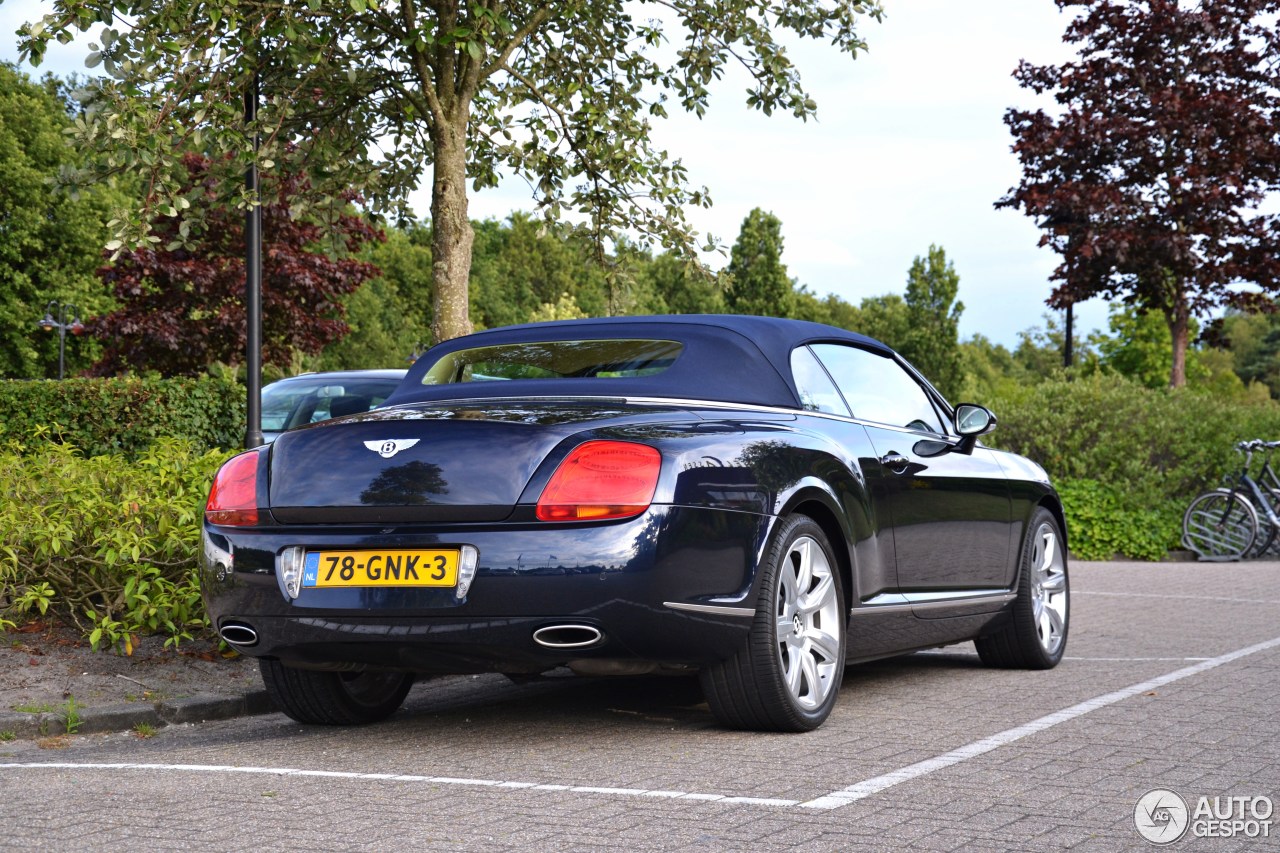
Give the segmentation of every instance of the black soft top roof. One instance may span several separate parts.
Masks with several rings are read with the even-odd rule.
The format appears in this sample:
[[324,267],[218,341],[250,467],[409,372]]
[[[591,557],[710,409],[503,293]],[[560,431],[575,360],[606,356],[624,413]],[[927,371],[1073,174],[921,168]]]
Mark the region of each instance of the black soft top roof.
[[[635,316],[548,322],[498,328],[450,340],[431,348],[419,358],[399,387],[383,405],[491,397],[552,396],[659,397],[801,408],[799,398],[791,377],[790,356],[794,347],[819,342],[850,342],[889,356],[892,351],[879,341],[835,327],[805,321],[740,315],[670,315],[666,316]],[[597,340],[623,338],[675,340],[685,348],[669,369],[655,375],[615,378],[521,379],[422,386],[423,374],[441,358],[461,350],[511,343],[528,343],[568,340]]]

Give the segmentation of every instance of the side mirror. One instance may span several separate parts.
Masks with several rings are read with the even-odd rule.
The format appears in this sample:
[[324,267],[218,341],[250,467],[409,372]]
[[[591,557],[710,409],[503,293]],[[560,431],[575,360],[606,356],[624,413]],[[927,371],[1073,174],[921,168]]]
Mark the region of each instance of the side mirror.
[[992,412],[984,407],[974,404],[959,404],[955,409],[954,415],[956,431],[961,437],[961,441],[956,448],[956,453],[971,454],[976,444],[977,437],[989,433],[995,429],[997,424],[997,418]]
[[994,430],[997,425],[997,418],[992,412],[984,407],[974,404],[959,404],[955,410],[955,425],[957,433],[963,437],[983,435]]

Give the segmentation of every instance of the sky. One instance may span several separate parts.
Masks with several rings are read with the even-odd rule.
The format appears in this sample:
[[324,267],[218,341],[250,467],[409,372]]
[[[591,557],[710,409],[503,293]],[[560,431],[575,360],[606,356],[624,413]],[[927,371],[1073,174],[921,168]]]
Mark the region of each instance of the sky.
[[[856,304],[865,297],[904,292],[908,267],[932,245],[942,246],[960,276],[961,338],[979,334],[1013,347],[1020,331],[1043,324],[1056,254],[1036,246],[1040,235],[1033,221],[1017,211],[993,209],[993,203],[1019,182],[1020,172],[1002,116],[1008,108],[1038,105],[1031,94],[1020,89],[1010,75],[1021,58],[1040,64],[1068,60],[1072,51],[1060,40],[1068,20],[1051,0],[985,0],[979,4],[945,0],[884,0],[884,22],[865,21],[860,31],[870,50],[854,59],[823,43],[797,42],[789,53],[818,104],[818,119],[807,123],[781,113],[766,117],[745,107],[745,79],[730,72],[716,87],[705,119],[676,114],[654,127],[654,142],[685,162],[692,183],[709,188],[714,207],[690,211],[692,225],[731,246],[746,215],[757,206],[781,219],[785,262],[792,277],[822,297],[830,292]],[[514,210],[532,210],[531,194],[525,184],[514,180],[471,196],[472,219],[503,219]],[[16,28],[43,15],[39,0],[0,0],[0,60],[17,62]],[[85,73],[83,58],[96,30],[67,46],[54,45],[37,73]],[[1075,307],[1077,333],[1106,327],[1107,304],[1095,299]],[[429,188],[410,198],[420,216],[429,208]],[[726,260],[716,255],[706,260],[717,267]]]

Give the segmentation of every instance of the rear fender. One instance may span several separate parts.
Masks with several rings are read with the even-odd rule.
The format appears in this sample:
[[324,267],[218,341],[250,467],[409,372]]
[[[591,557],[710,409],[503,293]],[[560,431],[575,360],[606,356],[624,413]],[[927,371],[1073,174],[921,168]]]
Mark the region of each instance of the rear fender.
[[815,476],[805,478],[783,496],[779,506],[778,519],[797,513],[807,515],[822,527],[839,561],[846,605],[876,593],[894,581],[894,566],[885,563],[870,517],[867,497],[859,481],[850,474],[826,480]]

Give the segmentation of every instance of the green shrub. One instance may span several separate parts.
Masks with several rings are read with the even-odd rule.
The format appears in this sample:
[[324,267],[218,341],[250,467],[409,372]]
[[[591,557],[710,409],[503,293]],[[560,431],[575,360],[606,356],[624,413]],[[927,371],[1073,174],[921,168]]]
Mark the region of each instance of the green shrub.
[[0,445],[15,441],[20,445],[43,446],[46,429],[56,439],[81,449],[87,457],[119,453],[134,458],[160,438],[182,439],[201,449],[241,446],[244,433],[246,392],[243,386],[226,378],[205,377],[193,379],[123,378],[0,382]]
[[1093,480],[1064,479],[1055,483],[1062,500],[1069,527],[1069,542],[1072,555],[1085,560],[1110,560],[1118,554],[1137,559],[1158,560],[1164,558],[1170,549],[1179,547],[1180,524],[1182,513],[1178,507],[1135,507],[1128,505],[1123,494],[1116,489]]
[[0,486],[7,498],[0,506],[0,599],[8,603],[10,616],[53,608],[71,618],[97,647],[115,647],[129,653],[132,633],[165,634],[174,644],[207,626],[196,573],[200,523],[209,481],[229,452],[196,450],[190,443],[161,438],[131,461],[118,454],[85,458],[70,444],[49,443],[0,454]]
[[1116,375],[1097,375],[1073,380],[1053,381],[1019,389],[1004,400],[990,401],[1000,420],[999,429],[989,437],[992,444],[1030,457],[1046,469],[1063,495],[1073,553],[1104,559],[1118,553],[1137,558],[1156,559],[1168,548],[1178,548],[1182,511],[1198,493],[1221,482],[1222,476],[1238,468],[1242,458],[1233,449],[1237,441],[1253,438],[1280,439],[1280,407],[1269,401],[1260,404],[1226,400],[1208,394],[1181,390],[1151,389]]

